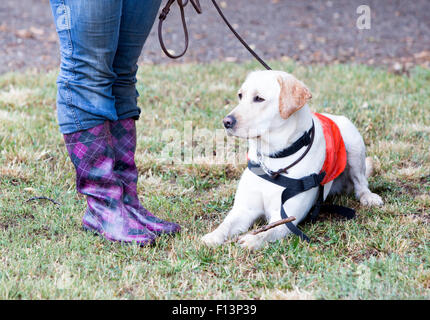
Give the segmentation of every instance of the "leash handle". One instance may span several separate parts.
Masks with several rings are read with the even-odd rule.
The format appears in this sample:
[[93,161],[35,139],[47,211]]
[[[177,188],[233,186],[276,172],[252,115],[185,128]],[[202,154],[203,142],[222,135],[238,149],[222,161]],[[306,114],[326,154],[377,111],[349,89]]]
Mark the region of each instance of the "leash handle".
[[[182,57],[186,52],[188,48],[189,42],[189,38],[187,26],[185,18],[184,7],[188,4],[188,0],[184,2],[181,0],[168,0],[165,6],[162,10],[159,17],[158,32],[159,42],[163,52],[170,58],[175,59]],[[175,55],[170,53],[166,47],[163,39],[162,32],[163,23],[170,11],[170,6],[176,1],[177,1],[180,11],[183,28],[185,39],[185,45],[184,49],[181,54]],[[201,13],[200,3],[197,0],[190,0],[197,12]],[[195,4],[194,1],[197,1]]]
[[[176,59],[182,57],[186,52],[188,48],[189,42],[189,35],[185,17],[184,9],[186,5],[190,2],[198,14],[201,14],[202,12],[201,6],[199,0],[172,0],[168,0],[166,4],[163,8],[159,17],[158,32],[158,36],[160,44],[162,50],[169,58]],[[180,10],[184,34],[185,41],[185,45],[184,50],[180,54],[176,55],[170,53],[166,47],[163,38],[163,33],[162,31],[163,23],[170,11],[170,7],[172,6],[175,1],[177,2]],[[253,55],[256,60],[268,70],[272,70],[268,65],[246,42],[238,33],[233,27],[227,19],[216,1],[212,0],[214,6],[221,17],[230,30],[235,36],[249,52]]]

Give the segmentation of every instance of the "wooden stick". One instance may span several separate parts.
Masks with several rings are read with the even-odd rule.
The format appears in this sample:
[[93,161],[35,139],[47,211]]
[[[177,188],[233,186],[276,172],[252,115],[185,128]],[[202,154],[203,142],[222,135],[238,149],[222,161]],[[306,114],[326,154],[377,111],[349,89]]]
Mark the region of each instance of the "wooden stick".
[[[255,235],[262,232],[267,231],[273,228],[283,224],[291,222],[296,220],[297,219],[293,216],[274,222],[262,227],[248,233],[249,234]],[[229,244],[230,243],[235,242],[241,237],[237,236],[225,242],[225,244]]]
[[250,234],[255,235],[257,234],[268,230],[283,224],[291,222],[296,220],[297,219],[293,216],[286,218],[272,223],[262,227],[250,232]]

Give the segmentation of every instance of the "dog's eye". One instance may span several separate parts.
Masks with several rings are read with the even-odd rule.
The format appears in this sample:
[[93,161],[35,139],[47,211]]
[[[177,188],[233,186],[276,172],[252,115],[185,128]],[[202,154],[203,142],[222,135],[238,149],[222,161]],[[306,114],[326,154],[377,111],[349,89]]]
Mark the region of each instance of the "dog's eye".
[[254,102],[261,102],[265,101],[265,99],[259,96],[255,96],[254,98]]
[[242,98],[242,93],[239,93],[238,96],[239,100],[243,99]]

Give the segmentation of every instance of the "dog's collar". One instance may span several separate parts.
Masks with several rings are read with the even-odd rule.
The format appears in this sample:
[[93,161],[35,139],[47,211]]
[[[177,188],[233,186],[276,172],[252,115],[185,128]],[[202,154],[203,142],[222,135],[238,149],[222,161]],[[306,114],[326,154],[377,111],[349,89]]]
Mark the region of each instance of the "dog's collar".
[[314,123],[312,120],[312,127],[307,131],[297,140],[291,145],[288,147],[280,151],[275,153],[268,156],[270,158],[275,158],[275,159],[287,157],[292,155],[298,151],[302,148],[309,145],[311,142],[311,134],[314,129]]
[[300,162],[304,158],[311,148],[315,137],[315,129],[314,122],[312,119],[312,126],[309,130],[304,133],[305,134],[290,146],[282,151],[277,153],[272,156],[268,156],[271,158],[282,158],[291,155],[295,153],[303,147],[308,146],[304,152],[298,159],[288,166],[277,171],[273,171],[266,167],[263,160],[261,153],[257,150],[257,156],[259,165],[263,170],[264,172],[273,178],[277,178],[281,173],[288,173],[288,170]]

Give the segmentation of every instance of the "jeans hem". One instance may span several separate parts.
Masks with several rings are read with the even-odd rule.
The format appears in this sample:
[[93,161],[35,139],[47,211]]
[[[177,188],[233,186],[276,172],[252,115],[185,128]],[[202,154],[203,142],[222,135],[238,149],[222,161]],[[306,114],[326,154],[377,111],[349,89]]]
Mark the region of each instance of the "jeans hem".
[[59,125],[60,131],[63,134],[69,134],[84,130],[87,130],[95,127],[103,123],[107,120],[103,120],[101,119],[99,120],[81,121],[81,125],[79,129],[75,124],[71,124]]
[[136,109],[129,111],[121,115],[118,115],[118,120],[122,120],[130,118],[134,118],[132,119],[137,120],[140,118],[140,109]]

